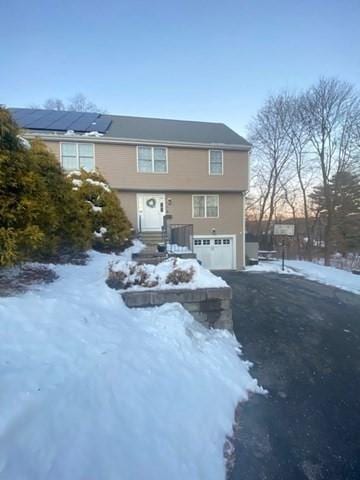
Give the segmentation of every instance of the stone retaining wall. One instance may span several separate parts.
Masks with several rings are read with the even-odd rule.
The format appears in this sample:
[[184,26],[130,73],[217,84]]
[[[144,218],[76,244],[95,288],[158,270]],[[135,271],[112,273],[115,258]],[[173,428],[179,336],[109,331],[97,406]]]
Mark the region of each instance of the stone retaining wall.
[[224,329],[233,330],[231,301],[232,297],[232,291],[230,287],[223,287],[219,288],[201,288],[193,290],[189,289],[148,290],[140,291],[127,291],[122,293],[122,297],[126,305],[130,308],[145,308],[163,305],[165,303],[177,302],[182,304],[185,309],[197,320],[204,325],[208,327]]

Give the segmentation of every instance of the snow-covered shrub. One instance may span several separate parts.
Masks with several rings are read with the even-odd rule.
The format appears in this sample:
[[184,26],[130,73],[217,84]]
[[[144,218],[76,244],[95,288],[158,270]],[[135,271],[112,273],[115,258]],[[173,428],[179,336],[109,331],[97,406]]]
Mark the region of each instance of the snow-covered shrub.
[[119,260],[110,264],[107,282],[109,287],[122,290],[129,289],[143,289],[156,288],[160,289],[177,288],[189,288],[193,289],[211,287],[223,287],[227,285],[225,281],[220,278],[201,266],[195,259],[180,259],[172,258],[164,261],[156,265],[148,264],[140,265],[133,261]]
[[147,267],[149,265],[139,265],[134,262],[123,263],[123,268],[118,268],[118,265],[114,264],[110,264],[108,276],[106,283],[112,288],[123,290],[135,286],[140,286],[146,288],[152,288],[158,285],[158,278],[153,276]]
[[195,272],[193,267],[191,266],[188,270],[180,268],[177,268],[172,271],[167,275],[166,280],[165,279],[166,284],[170,284],[177,285],[183,283],[188,283],[193,279],[194,275]]
[[128,281],[127,278],[126,273],[122,271],[113,271],[111,267],[112,266],[110,266],[107,279],[106,282],[109,287],[115,289],[126,289]]
[[122,251],[125,247],[129,245],[131,233],[131,225],[122,208],[118,196],[111,189],[104,177],[98,172],[88,172],[82,170],[69,173],[68,178],[72,185],[72,189],[87,208],[92,226],[92,247],[97,250],[102,251]]

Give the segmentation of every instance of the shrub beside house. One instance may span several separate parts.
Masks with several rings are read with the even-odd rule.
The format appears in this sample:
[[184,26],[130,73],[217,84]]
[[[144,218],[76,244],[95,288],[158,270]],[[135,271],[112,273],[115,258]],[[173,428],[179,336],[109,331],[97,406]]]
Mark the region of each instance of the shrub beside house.
[[[7,266],[29,260],[56,261],[63,255],[74,255],[84,251],[91,247],[118,251],[127,243],[130,233],[130,225],[116,197],[102,178],[93,173],[83,189],[75,189],[71,178],[66,177],[56,158],[41,141],[35,139],[30,144],[21,138],[17,126],[6,109],[0,107],[0,266]],[[93,211],[97,203],[101,202],[102,214]],[[93,232],[105,232],[104,227],[107,235],[98,236]],[[80,178],[86,177],[87,173],[79,172]],[[95,182],[104,183],[105,188]],[[95,203],[91,204],[91,198]]]
[[67,177],[71,183],[74,191],[84,205],[88,208],[91,225],[92,235],[92,247],[97,250],[106,252],[109,251],[121,251],[129,244],[132,228],[130,223],[120,205],[118,197],[111,189],[104,177],[98,171],[88,172],[82,170],[69,173]]

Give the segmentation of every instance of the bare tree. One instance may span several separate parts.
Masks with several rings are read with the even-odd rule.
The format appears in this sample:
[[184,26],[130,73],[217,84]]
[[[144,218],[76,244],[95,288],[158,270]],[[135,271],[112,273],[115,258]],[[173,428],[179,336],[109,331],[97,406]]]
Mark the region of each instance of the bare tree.
[[309,205],[308,197],[312,190],[314,174],[313,159],[309,153],[309,148],[310,138],[308,129],[303,120],[302,110],[304,102],[304,98],[302,94],[299,96],[295,96],[290,100],[289,105],[290,115],[291,119],[290,123],[289,136],[292,147],[292,158],[291,167],[295,169],[297,184],[293,191],[296,192],[296,196],[293,195],[293,202],[291,208],[294,213],[295,204],[302,203],[302,214],[304,221],[306,235],[305,252],[307,259],[311,260],[313,243],[312,232],[312,217]]
[[43,105],[43,108],[50,110],[55,110],[62,111],[66,109],[65,106],[64,102],[60,99],[58,98],[50,98],[46,100]]
[[321,175],[326,207],[326,222],[324,234],[325,251],[324,256],[326,265],[330,264],[331,245],[333,229],[334,213],[334,204],[330,186],[330,180],[335,175],[350,169],[359,157],[359,126],[360,116],[359,99],[350,84],[334,79],[321,78],[318,84],[309,89],[302,98],[301,121],[306,131],[317,160]]
[[84,94],[80,93],[78,93],[71,98],[67,108],[68,110],[72,110],[80,112],[100,112],[102,109],[88,99],[87,98]]
[[263,233],[266,239],[269,233],[279,195],[281,192],[280,177],[284,174],[287,164],[291,156],[292,148],[291,142],[289,138],[290,120],[289,109],[289,97],[287,93],[274,96],[269,98],[262,109],[258,113],[250,126],[250,139],[253,144],[253,151],[255,178],[258,190],[258,206],[259,212],[257,222],[257,236]]
[[104,109],[98,106],[87,98],[84,94],[78,93],[69,99],[69,102],[67,103],[60,99],[55,97],[49,98],[45,101],[41,107],[37,105],[31,105],[30,108],[42,108],[52,110],[62,111],[67,110],[73,111],[84,112],[105,113]]

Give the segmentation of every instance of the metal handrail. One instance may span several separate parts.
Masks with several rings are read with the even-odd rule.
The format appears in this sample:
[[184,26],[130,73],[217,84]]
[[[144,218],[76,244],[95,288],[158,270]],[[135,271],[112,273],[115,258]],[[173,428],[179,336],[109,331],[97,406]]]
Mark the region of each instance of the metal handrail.
[[193,251],[193,224],[169,224],[169,233],[170,251],[174,251],[176,249],[175,245],[182,247],[186,247],[189,251]]

